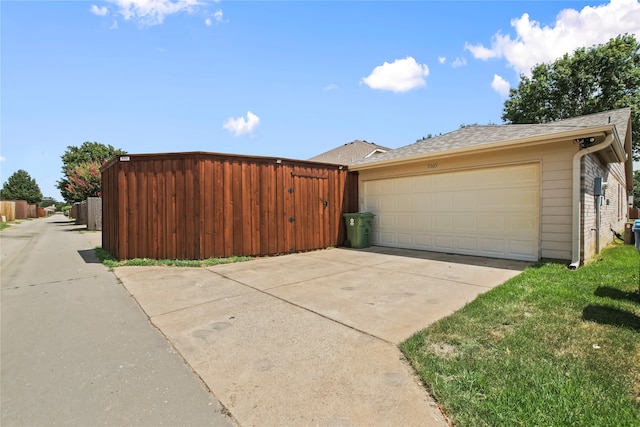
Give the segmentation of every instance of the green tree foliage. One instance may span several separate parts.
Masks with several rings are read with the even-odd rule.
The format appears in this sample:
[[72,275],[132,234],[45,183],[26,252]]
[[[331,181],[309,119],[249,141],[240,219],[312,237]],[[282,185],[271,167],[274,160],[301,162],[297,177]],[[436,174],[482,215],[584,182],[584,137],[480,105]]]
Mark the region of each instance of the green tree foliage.
[[81,163],[74,168],[69,170],[67,174],[68,185],[65,189],[68,195],[77,201],[86,199],[88,197],[101,197],[101,178],[100,167],[102,166],[102,162],[96,161],[90,161],[88,162]]
[[633,178],[634,186],[632,194],[633,194],[633,203],[634,207],[640,207],[640,170],[635,170],[634,173]]
[[42,201],[39,203],[39,207],[43,208],[55,205],[57,202],[54,198],[50,197],[43,197]]
[[5,200],[25,200],[29,203],[38,203],[42,201],[43,196],[39,187],[35,180],[25,171],[21,169],[12,174],[3,185],[3,187],[0,191],[0,199]]
[[510,90],[510,94],[504,105],[502,120],[511,123],[543,123],[630,106],[632,110],[633,151],[635,160],[640,160],[640,44],[633,35],[621,35],[602,45],[578,49],[571,55],[566,54],[551,64],[539,64],[533,68],[531,78],[521,74],[519,86]]
[[99,172],[95,177],[91,171],[95,169],[95,163],[99,164],[97,169],[112,157],[114,156],[126,154],[126,152],[120,149],[116,149],[110,145],[106,145],[96,142],[87,142],[83,143],[80,147],[72,146],[68,146],[66,151],[61,157],[63,165],[62,170],[63,178],[57,182],[57,187],[60,191],[65,201],[69,203],[77,202],[96,195],[100,191],[101,183],[101,177]]

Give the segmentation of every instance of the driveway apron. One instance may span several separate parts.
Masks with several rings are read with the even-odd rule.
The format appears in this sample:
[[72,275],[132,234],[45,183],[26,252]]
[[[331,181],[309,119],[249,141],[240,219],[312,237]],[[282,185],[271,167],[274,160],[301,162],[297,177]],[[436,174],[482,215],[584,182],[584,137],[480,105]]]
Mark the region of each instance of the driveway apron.
[[200,376],[240,425],[280,426],[285,425],[352,426],[370,425],[441,426],[447,425],[436,404],[419,383],[396,345],[415,332],[460,308],[475,297],[521,272],[528,263],[383,248],[370,248],[365,250],[333,249],[268,258],[207,268],[118,267],[115,273],[151,319]]

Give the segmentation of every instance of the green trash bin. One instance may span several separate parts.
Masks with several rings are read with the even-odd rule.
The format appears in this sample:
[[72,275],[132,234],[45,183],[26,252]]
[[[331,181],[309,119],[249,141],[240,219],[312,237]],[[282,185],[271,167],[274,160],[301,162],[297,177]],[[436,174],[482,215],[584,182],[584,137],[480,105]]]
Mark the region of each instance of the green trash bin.
[[345,243],[345,247],[360,248],[366,248],[370,246],[370,236],[374,214],[369,212],[361,212],[357,213],[348,213],[342,214],[346,221],[347,235],[347,239]]

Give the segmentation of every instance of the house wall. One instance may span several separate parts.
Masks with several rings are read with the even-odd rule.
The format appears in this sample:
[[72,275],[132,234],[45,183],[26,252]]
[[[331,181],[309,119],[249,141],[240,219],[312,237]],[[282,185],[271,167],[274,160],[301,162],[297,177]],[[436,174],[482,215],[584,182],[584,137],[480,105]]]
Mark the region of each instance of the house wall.
[[359,170],[360,185],[369,180],[392,177],[442,173],[472,168],[487,167],[495,167],[521,163],[539,162],[541,166],[540,199],[540,257],[567,260],[571,259],[572,221],[572,160],[579,147],[572,139],[547,144],[531,145],[525,147],[501,149],[494,151],[436,157],[414,161],[407,161],[399,165]]
[[127,161],[115,158],[102,168],[103,224],[103,247],[117,258],[198,259],[247,255],[268,255],[318,249],[342,244],[346,233],[342,213],[357,211],[357,174],[349,173],[346,167],[289,160],[203,153],[140,155],[123,156]]
[[[613,231],[624,233],[624,223],[628,220],[627,199],[627,193],[625,183],[624,163],[606,164],[595,154],[586,156],[583,160],[581,181],[582,191],[582,200],[583,208],[581,214],[584,240],[583,249],[583,259],[589,259],[597,253],[597,236],[598,232],[597,219],[597,206],[600,201],[600,225],[599,229],[600,241],[600,250],[604,248],[614,240]],[[596,177],[602,177],[607,184],[602,200],[594,195],[594,182]]]

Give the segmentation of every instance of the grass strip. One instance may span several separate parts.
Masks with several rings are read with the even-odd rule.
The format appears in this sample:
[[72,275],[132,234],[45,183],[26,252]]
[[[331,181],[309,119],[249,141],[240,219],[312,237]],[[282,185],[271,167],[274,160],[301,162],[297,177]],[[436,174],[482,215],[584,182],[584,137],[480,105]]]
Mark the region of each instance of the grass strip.
[[640,258],[634,246],[617,245],[604,250],[597,260],[575,271],[568,270],[565,265],[551,262],[539,263],[502,285],[482,295],[459,311],[419,332],[401,344],[401,349],[455,426],[640,426],[640,300],[638,290],[638,275]]
[[161,260],[144,258],[138,258],[127,260],[118,260],[101,247],[96,247],[95,251],[97,257],[103,264],[111,269],[122,266],[162,266],[185,267],[205,267],[224,264],[247,261],[253,259],[252,257],[240,256],[236,256],[224,258],[210,258],[202,260],[171,260],[165,259]]

